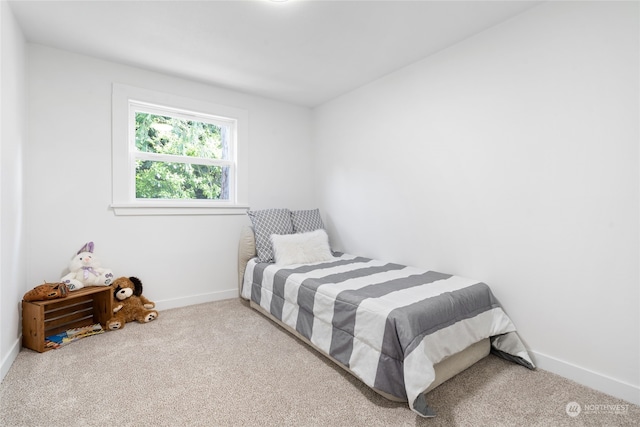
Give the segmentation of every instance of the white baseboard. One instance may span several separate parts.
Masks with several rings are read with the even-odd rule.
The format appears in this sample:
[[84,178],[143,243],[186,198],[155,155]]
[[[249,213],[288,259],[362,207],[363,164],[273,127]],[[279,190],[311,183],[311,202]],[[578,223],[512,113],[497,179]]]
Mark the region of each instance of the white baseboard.
[[15,340],[10,350],[6,356],[2,361],[0,368],[0,383],[4,379],[10,368],[17,357],[20,351],[21,347],[21,336]]
[[234,298],[238,298],[238,288],[234,288],[228,290],[196,295],[185,297],[155,301],[157,310],[163,310],[210,302]]
[[552,357],[547,355],[529,350],[538,368],[551,372],[574,381],[578,383],[614,397],[619,398],[636,405],[640,405],[640,387],[609,377]]

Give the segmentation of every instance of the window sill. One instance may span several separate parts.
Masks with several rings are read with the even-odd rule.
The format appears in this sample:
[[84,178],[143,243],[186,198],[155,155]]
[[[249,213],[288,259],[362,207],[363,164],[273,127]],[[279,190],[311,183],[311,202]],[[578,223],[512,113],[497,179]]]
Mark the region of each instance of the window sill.
[[172,203],[162,203],[152,202],[150,203],[123,203],[111,204],[110,207],[114,212],[116,216],[142,216],[163,215],[167,216],[172,215],[245,215],[250,206],[246,205],[230,205],[220,206],[204,205],[196,203],[187,203],[179,205]]

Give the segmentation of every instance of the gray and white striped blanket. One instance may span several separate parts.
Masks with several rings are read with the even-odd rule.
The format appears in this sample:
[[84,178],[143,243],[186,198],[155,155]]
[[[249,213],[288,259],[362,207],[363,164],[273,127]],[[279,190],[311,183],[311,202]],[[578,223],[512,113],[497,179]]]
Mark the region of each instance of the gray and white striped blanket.
[[321,350],[348,368],[368,386],[408,401],[410,408],[422,416],[435,416],[434,412],[428,407],[423,393],[435,379],[433,365],[483,339],[492,337],[492,352],[533,369],[533,364],[512,323],[486,284],[466,278],[343,254],[333,261],[284,267],[269,263],[258,263],[256,258],[248,262],[244,277],[242,297],[251,300],[308,339]]

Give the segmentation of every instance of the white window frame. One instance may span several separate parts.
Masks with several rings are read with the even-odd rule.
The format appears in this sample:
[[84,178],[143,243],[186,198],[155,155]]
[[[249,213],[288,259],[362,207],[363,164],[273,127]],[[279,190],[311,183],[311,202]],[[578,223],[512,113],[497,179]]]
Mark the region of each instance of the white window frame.
[[[193,99],[126,85],[114,83],[112,94],[112,165],[113,197],[111,207],[116,215],[198,215],[235,214],[244,215],[248,206],[247,166],[248,160],[248,114],[246,110],[216,104],[201,100]],[[135,145],[135,111],[140,109],[149,110],[154,114],[166,113],[175,117],[185,116],[206,121],[207,116],[217,117],[234,125],[229,150],[231,164],[229,196],[229,200],[136,199],[135,182],[135,167],[137,155]]]

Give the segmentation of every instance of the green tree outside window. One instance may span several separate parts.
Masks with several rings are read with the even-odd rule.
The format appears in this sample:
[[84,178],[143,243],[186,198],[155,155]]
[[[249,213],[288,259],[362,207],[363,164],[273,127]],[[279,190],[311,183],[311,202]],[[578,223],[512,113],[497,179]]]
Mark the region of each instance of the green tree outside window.
[[[151,154],[148,158],[136,160],[136,198],[149,199],[194,199],[225,200],[229,198],[228,182],[230,170],[229,166],[212,164],[217,160],[229,160],[228,128],[214,124],[179,118],[140,112],[135,112],[135,143],[137,152]],[[160,155],[173,161],[156,160],[154,155]]]

